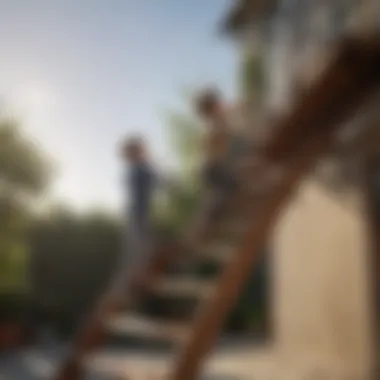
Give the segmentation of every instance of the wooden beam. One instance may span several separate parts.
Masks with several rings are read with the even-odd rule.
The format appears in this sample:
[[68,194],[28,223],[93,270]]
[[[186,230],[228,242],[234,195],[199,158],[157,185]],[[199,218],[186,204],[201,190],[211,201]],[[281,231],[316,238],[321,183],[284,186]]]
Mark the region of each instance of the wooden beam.
[[357,111],[357,107],[369,93],[377,89],[380,81],[380,36],[375,36],[364,38],[348,38],[340,45],[330,63],[325,70],[317,84],[312,86],[297,103],[289,116],[283,119],[274,129],[274,134],[264,149],[264,154],[274,161],[279,162],[286,158],[305,139],[323,129],[329,129],[332,125],[343,122],[352,116]]

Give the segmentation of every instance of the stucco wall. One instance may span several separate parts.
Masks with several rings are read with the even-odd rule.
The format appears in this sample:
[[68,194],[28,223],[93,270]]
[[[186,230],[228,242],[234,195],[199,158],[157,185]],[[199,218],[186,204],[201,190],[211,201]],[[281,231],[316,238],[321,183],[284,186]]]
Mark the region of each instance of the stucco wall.
[[371,342],[370,303],[365,221],[360,209],[346,207],[338,202],[312,180],[307,180],[300,188],[298,194],[289,205],[278,223],[273,240],[274,318],[275,346],[284,366],[304,367],[308,371],[317,367],[328,374],[344,371],[350,375],[359,374],[370,366]]

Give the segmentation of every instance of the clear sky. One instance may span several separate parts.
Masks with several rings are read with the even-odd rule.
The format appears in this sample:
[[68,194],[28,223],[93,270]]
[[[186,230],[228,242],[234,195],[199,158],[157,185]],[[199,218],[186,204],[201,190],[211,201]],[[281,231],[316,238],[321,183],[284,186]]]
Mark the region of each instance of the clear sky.
[[0,95],[15,108],[26,129],[57,161],[58,175],[53,188],[54,195],[82,210],[96,205],[117,208],[120,200],[120,169],[115,152],[115,145],[119,138],[136,131],[147,136],[160,166],[164,167],[172,161],[163,114],[165,109],[179,107],[181,88],[216,83],[230,95],[234,92],[236,72],[236,52],[231,43],[221,39],[216,30],[217,23],[228,8],[230,1],[223,0],[1,0],[0,5]]

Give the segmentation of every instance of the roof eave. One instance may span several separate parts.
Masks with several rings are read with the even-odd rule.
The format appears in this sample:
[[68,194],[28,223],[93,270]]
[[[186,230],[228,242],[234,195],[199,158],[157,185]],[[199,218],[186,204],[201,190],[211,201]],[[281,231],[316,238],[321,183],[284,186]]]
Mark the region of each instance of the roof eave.
[[272,12],[275,4],[275,0],[239,0],[232,8],[222,20],[219,25],[218,29],[222,34],[231,35],[235,35],[241,32],[251,21],[256,19],[258,20],[264,17],[269,13]]

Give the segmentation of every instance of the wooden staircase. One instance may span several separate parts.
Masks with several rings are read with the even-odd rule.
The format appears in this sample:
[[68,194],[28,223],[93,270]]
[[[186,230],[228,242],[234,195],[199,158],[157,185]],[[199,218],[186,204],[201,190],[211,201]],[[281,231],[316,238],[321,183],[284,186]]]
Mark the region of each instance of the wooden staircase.
[[[203,363],[219,335],[227,316],[235,305],[245,283],[252,273],[252,268],[275,223],[278,216],[299,182],[313,168],[319,157],[328,152],[334,141],[334,132],[358,110],[380,87],[380,40],[376,36],[366,39],[347,39],[338,49],[323,76],[284,119],[278,123],[270,140],[261,154],[264,167],[264,178],[255,171],[246,173],[246,187],[233,198],[222,200],[220,216],[217,220],[211,220],[206,213],[204,227],[193,236],[192,242],[195,252],[189,250],[183,240],[158,246],[150,264],[142,276],[133,279],[133,285],[126,290],[125,274],[121,273],[100,301],[94,312],[79,331],[70,353],[55,376],[54,380],[76,380],[83,378],[85,369],[83,363],[104,341],[108,334],[116,332],[170,343],[179,352],[172,368],[165,378],[172,380],[194,380],[199,376]],[[146,300],[159,297],[169,299],[173,306],[171,312],[166,315],[151,311]],[[274,169],[280,169],[280,175],[267,189],[256,186]],[[206,262],[213,268],[214,276],[204,279],[196,268]]]

